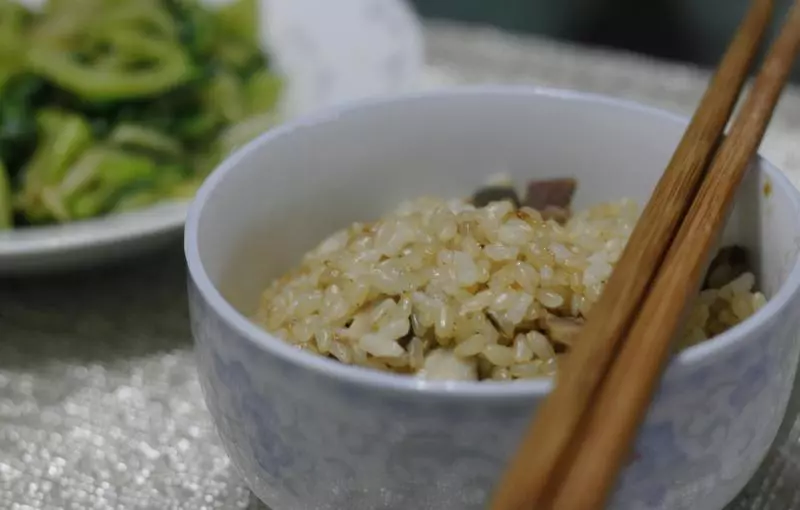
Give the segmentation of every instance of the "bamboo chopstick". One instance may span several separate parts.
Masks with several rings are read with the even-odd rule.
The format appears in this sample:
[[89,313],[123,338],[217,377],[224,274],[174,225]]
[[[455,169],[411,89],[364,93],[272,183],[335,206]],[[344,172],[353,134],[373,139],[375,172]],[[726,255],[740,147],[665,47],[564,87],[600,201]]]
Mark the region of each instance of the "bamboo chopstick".
[[606,373],[622,336],[628,329],[633,316],[667,250],[697,188],[737,99],[772,14],[773,0],[755,0],[738,30],[695,114],[631,236],[614,272],[605,287],[602,297],[589,314],[587,324],[575,340],[576,347],[565,362],[552,394],[542,405],[494,495],[491,509],[496,510],[530,510],[544,494],[553,471],[564,454],[598,385]]
[[680,324],[685,304],[692,299],[710,254],[723,227],[738,187],[758,148],[800,48],[800,0],[796,0],[780,34],[770,50],[749,94],[731,127],[729,136],[723,141],[654,282],[642,308],[587,417],[580,440],[575,443],[576,456],[571,463],[565,479],[560,485],[552,508],[559,510],[594,510],[602,507],[624,462],[635,434],[645,415],[669,354],[674,333]]

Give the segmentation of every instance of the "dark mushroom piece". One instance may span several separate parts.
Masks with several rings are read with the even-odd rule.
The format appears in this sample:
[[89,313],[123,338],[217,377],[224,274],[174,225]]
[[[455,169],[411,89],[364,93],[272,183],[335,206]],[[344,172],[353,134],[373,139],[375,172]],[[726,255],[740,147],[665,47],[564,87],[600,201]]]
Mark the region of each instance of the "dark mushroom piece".
[[563,317],[552,315],[547,315],[542,322],[542,328],[547,336],[553,343],[562,345],[568,348],[572,346],[574,338],[583,326],[583,321],[577,318]]
[[522,205],[539,211],[545,219],[552,219],[560,223],[566,222],[571,215],[571,203],[577,187],[577,181],[572,178],[560,178],[556,179],[535,180],[528,183],[526,195],[522,201]]
[[514,188],[509,186],[500,186],[495,185],[491,186],[486,186],[477,190],[473,195],[471,201],[474,206],[479,208],[484,207],[493,202],[506,200],[512,202],[515,208],[519,208],[520,204],[520,200]]
[[712,289],[719,288],[729,283],[749,270],[750,266],[748,254],[746,250],[742,247],[734,245],[722,248],[710,264],[704,284],[703,289]]

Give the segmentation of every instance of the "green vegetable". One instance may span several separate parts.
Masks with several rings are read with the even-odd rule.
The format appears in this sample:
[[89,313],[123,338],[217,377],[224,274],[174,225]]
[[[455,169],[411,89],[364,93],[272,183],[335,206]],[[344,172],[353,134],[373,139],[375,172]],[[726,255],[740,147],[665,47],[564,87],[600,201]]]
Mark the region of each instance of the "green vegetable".
[[47,185],[59,182],[69,164],[86,148],[90,146],[93,140],[89,125],[81,116],[56,110],[42,110],[37,117],[38,121],[41,141],[37,150],[27,168],[26,177],[30,180],[38,180]]
[[179,142],[162,133],[155,130],[144,127],[131,124],[120,124],[114,130],[109,137],[110,142],[122,147],[128,147],[135,151],[139,150],[151,152],[155,154],[165,154],[169,156],[180,157],[182,152],[181,146]]
[[80,116],[55,110],[43,110],[38,116],[40,142],[32,157],[23,170],[23,183],[19,195],[20,210],[24,213],[28,213],[39,221],[44,221],[50,217],[58,220],[61,212],[53,212],[53,199],[42,202],[42,191],[60,183],[70,164],[87,148],[92,144],[93,140],[90,128],[87,122]]
[[0,163],[0,231],[12,228],[13,226],[13,212],[11,198],[11,187],[9,177],[4,164]]
[[207,106],[209,110],[214,111],[217,116],[227,122],[234,123],[243,119],[247,113],[248,108],[247,99],[243,85],[233,73],[221,72],[211,79],[207,100]]
[[246,43],[252,47],[258,47],[260,43],[258,39],[259,35],[259,22],[260,16],[258,0],[239,0],[222,6],[217,13],[217,15],[221,29],[229,34],[234,34],[241,38]]
[[71,186],[61,191],[72,219],[87,218],[108,212],[114,206],[115,198],[122,195],[130,187],[154,182],[158,172],[156,164],[149,158],[110,148],[98,147],[88,152],[78,164],[72,169],[70,182]]
[[12,177],[30,156],[35,146],[37,138],[37,130],[35,108],[46,85],[40,78],[30,74],[16,74],[9,78],[0,90],[0,158],[6,165],[8,170]]
[[174,20],[180,41],[194,59],[200,62],[212,56],[219,33],[219,28],[212,13],[203,8],[196,0],[164,0],[164,5]]
[[14,72],[23,69],[25,65],[25,35],[32,17],[22,5],[12,0],[0,0],[0,68],[3,74],[8,77]]
[[161,194],[154,190],[135,190],[120,197],[112,208],[110,212],[120,213],[132,211],[147,206],[157,203],[164,198]]
[[269,59],[259,50],[258,29],[259,14],[257,0],[237,0],[213,12],[196,0],[48,0],[40,13],[32,14],[14,0],[0,0],[0,162],[0,228],[73,221],[134,209],[165,200],[190,199],[204,178],[227,154],[275,123],[284,83],[269,67]]
[[265,113],[274,112],[278,105],[278,103],[283,92],[283,80],[277,75],[265,70],[261,70],[250,77],[246,84],[246,94],[250,113]]
[[190,63],[181,49],[167,44],[149,40],[141,35],[122,32],[108,36],[108,42],[123,50],[139,49],[138,53],[127,55],[115,55],[100,61],[99,66],[82,62],[82,55],[59,49],[36,45],[29,49],[30,68],[67,90],[90,99],[102,100],[149,96],[169,90],[191,78],[192,69]]

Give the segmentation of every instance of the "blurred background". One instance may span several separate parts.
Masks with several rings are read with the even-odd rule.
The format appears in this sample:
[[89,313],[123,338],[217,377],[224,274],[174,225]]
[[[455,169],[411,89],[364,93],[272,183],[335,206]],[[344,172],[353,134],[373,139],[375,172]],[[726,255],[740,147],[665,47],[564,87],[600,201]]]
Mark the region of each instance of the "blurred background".
[[[412,0],[419,12],[428,19],[458,21],[492,26],[517,33],[530,34],[568,41],[627,50],[664,59],[691,63],[709,68],[716,64],[747,7],[750,0]],[[787,10],[792,0],[777,0],[776,4],[782,13]],[[794,81],[800,81],[800,70],[795,70]],[[779,24],[777,18],[772,28],[774,34]]]

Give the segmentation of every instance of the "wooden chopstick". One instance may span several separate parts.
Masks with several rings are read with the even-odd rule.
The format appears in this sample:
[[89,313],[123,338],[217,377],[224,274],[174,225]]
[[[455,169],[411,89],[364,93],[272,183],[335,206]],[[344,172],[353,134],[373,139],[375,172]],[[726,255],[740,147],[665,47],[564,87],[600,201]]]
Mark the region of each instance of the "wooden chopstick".
[[645,416],[671,349],[674,334],[680,325],[686,303],[694,297],[711,251],[717,242],[740,183],[747,171],[762,139],[800,48],[800,0],[796,0],[780,34],[770,50],[753,86],[731,127],[729,136],[723,141],[696,196],[622,348],[609,373],[586,419],[581,437],[574,445],[576,454],[551,508],[559,510],[594,510],[602,508],[627,457],[632,440]]
[[755,0],[738,30],[695,114],[633,232],[615,270],[606,285],[602,296],[589,313],[588,321],[574,342],[576,346],[561,368],[557,383],[550,397],[540,406],[535,420],[527,432],[494,495],[491,508],[495,510],[530,510],[542,498],[556,465],[565,453],[595,391],[608,370],[621,338],[626,331],[673,238],[704,173],[706,167],[734,107],[771,17],[773,6],[772,0]]

